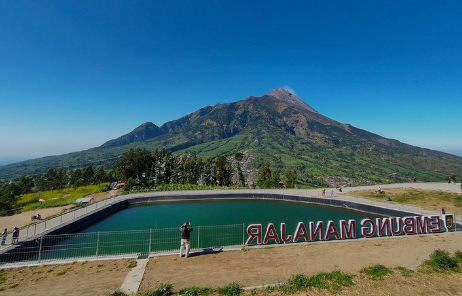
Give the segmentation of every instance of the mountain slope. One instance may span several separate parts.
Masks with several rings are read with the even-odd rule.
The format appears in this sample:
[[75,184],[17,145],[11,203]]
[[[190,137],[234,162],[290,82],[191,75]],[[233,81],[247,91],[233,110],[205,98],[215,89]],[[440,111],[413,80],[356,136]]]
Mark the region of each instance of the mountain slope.
[[256,158],[251,167],[257,167],[265,160],[271,160],[275,167],[296,167],[303,183],[320,184],[327,178],[349,178],[359,181],[370,182],[403,181],[416,175],[419,180],[434,181],[441,180],[451,173],[462,174],[462,158],[448,154],[412,146],[359,129],[347,124],[343,124],[324,116],[285,89],[276,89],[261,97],[252,96],[237,102],[209,106],[158,127],[151,123],[145,123],[129,133],[95,148],[59,156],[40,158],[0,167],[0,180],[10,180],[26,174],[38,174],[50,167],[73,168],[90,164],[111,166],[120,154],[129,149],[142,147],[150,150],[163,147],[181,153],[195,153],[203,157],[225,155],[232,155],[240,150]]

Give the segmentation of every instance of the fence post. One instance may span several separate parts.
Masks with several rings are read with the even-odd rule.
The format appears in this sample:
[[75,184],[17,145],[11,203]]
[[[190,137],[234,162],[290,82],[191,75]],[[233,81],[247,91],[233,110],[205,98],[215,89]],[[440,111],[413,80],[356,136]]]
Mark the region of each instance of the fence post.
[[99,253],[99,248],[100,236],[100,232],[97,232],[97,237],[96,252],[96,257],[98,257]]
[[40,240],[39,251],[38,258],[38,262],[42,261],[41,260],[41,256],[43,243],[43,235],[42,235]]
[[197,247],[199,250],[200,246],[200,226],[198,226],[198,247]]
[[35,223],[34,226],[34,237],[36,234],[36,229],[37,223]]
[[60,226],[62,223],[62,218],[63,214],[61,214],[60,217]]
[[242,231],[243,244],[241,245],[245,246],[245,223],[243,223],[242,226],[243,226]]
[[149,257],[150,252],[151,254],[152,244],[152,228],[150,228],[149,238],[149,242],[148,257]]

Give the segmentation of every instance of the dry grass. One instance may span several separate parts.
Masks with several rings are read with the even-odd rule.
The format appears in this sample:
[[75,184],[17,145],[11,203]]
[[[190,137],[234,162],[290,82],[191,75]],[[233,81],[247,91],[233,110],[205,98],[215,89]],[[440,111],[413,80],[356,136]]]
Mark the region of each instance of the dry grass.
[[386,200],[386,196],[390,196],[392,200],[392,203],[398,203],[415,205],[429,210],[440,211],[442,207],[449,213],[456,213],[462,211],[462,195],[460,194],[442,191],[417,189],[405,189],[398,188],[394,189],[386,189],[381,193],[375,190],[355,191],[347,193],[349,195],[375,199]]

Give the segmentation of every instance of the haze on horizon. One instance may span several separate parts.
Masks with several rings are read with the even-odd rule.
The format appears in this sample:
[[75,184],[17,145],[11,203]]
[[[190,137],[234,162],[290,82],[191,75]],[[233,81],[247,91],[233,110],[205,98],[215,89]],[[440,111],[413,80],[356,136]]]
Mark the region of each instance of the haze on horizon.
[[91,148],[129,132],[144,122],[150,121],[158,125],[185,115],[205,106],[238,101],[250,95],[260,96],[277,87],[290,87],[304,101],[325,116],[383,136],[416,146],[439,150],[462,156],[462,139],[457,135],[462,122],[458,105],[462,96],[462,41],[460,37],[462,8],[460,1],[445,1],[445,6],[435,2],[409,1],[389,1],[385,3],[330,1],[295,1],[282,5],[277,1],[222,1],[218,2],[194,1],[148,1],[136,3],[126,0],[112,3],[84,0],[79,2],[45,1],[4,1],[0,3],[0,37],[3,43],[0,47],[0,165],[30,158],[67,153]]

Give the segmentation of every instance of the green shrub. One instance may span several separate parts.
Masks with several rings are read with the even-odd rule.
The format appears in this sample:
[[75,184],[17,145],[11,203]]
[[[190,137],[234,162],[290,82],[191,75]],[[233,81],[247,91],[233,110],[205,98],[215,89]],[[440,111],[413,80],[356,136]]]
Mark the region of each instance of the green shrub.
[[172,289],[172,285],[170,284],[160,284],[158,288],[155,290],[147,290],[139,292],[135,295],[140,296],[169,296],[173,294]]
[[234,282],[218,289],[219,294],[227,296],[237,296],[241,294],[242,293],[242,289],[240,284],[236,282]]
[[400,272],[400,274],[403,276],[408,277],[415,273],[414,271],[405,267],[399,266],[395,268]]
[[128,263],[127,267],[131,269],[132,268],[136,267],[137,265],[137,261],[135,260],[130,260]]
[[343,287],[350,286],[354,284],[350,275],[343,273],[339,271],[335,271],[328,273],[321,273],[312,277],[308,278],[302,274],[296,275],[290,278],[288,282],[281,287],[281,291],[284,293],[291,294],[296,292],[307,288],[311,288],[326,289],[332,292],[340,291]]
[[207,296],[211,294],[215,291],[213,288],[207,287],[199,288],[201,287],[194,287],[193,285],[193,287],[181,289],[179,292],[180,295],[191,296]]
[[453,270],[457,268],[457,263],[456,259],[452,258],[448,252],[443,250],[437,249],[431,254],[430,255],[430,259],[423,262],[424,265],[428,266],[437,271],[448,270]]
[[369,267],[363,268],[359,271],[362,273],[366,274],[370,276],[374,279],[379,279],[383,277],[388,275],[393,274],[393,271],[390,269],[381,264],[377,264]]
[[458,250],[457,250],[454,255],[455,262],[456,260],[458,263],[462,263],[462,252]]

